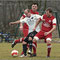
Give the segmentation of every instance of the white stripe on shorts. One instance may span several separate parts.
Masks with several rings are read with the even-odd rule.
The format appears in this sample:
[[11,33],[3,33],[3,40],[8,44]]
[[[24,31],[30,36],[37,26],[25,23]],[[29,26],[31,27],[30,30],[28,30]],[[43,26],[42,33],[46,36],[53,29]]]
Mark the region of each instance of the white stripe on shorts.
[[34,36],[34,40],[35,38],[38,42],[39,38],[36,36]]

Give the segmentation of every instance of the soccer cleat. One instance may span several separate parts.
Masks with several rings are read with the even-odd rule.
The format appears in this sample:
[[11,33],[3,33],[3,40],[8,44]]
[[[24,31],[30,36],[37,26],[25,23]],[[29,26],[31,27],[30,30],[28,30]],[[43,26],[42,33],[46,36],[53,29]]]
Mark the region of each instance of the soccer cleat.
[[20,56],[18,57],[28,57],[23,54]]
[[28,54],[30,54],[31,56],[32,53],[29,49]]
[[31,57],[32,57],[32,53],[29,49],[28,53],[30,56]]
[[48,59],[50,56],[47,56]]
[[12,46],[12,48],[16,45],[15,40],[12,44],[11,48]]
[[33,54],[29,57],[36,57],[36,54]]
[[32,54],[33,57],[36,57],[36,54]]

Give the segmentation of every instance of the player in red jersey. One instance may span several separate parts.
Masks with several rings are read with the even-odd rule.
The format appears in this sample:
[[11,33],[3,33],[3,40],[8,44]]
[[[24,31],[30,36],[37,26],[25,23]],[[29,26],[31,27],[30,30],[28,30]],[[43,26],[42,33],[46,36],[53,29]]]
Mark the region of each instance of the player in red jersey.
[[40,39],[46,39],[47,43],[47,57],[50,57],[51,47],[52,34],[52,33],[56,28],[56,19],[53,15],[52,10],[53,9],[49,8],[47,9],[46,10],[46,14],[42,15],[44,16],[38,20],[35,26],[34,30],[35,30],[37,26],[41,20],[41,19],[45,19],[45,20],[42,24],[41,31],[37,33],[34,37],[33,42],[35,42]]

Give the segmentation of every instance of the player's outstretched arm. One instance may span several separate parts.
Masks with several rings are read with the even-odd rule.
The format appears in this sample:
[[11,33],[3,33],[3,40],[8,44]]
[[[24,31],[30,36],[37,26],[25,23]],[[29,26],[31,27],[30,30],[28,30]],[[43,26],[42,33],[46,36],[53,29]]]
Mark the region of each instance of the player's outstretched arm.
[[[23,25],[24,24],[20,23],[20,30],[23,30]],[[21,16],[20,20],[25,19],[23,18],[25,17]]]
[[[20,20],[25,19],[23,18],[25,17],[21,16]],[[20,26],[23,26],[22,22],[21,24],[20,22]]]
[[20,20],[17,21],[8,23],[10,24],[8,25],[19,24],[20,22]]

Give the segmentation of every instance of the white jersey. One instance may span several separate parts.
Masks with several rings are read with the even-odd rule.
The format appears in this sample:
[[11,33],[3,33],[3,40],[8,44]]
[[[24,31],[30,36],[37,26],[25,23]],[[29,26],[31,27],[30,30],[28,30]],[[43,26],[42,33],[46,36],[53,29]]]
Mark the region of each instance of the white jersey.
[[[27,23],[27,24],[29,28],[29,33],[32,32],[35,26],[36,22],[38,18],[41,18],[41,16],[36,14],[31,14],[31,16],[30,17],[26,17],[23,19],[19,21],[22,23]],[[36,29],[37,32],[41,31],[40,30],[39,24]]]

